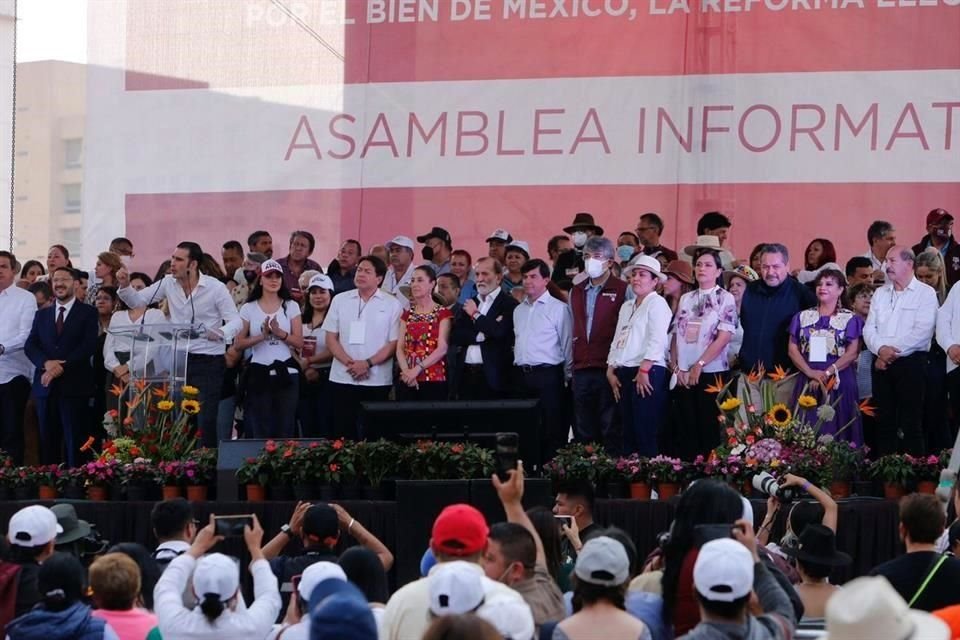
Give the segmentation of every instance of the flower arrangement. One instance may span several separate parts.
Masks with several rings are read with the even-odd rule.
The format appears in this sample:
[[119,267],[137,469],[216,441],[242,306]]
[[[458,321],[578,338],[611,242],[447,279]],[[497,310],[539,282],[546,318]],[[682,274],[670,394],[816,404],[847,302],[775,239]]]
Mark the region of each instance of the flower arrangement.
[[890,454],[879,458],[871,463],[868,469],[870,476],[874,478],[885,482],[906,485],[908,481],[914,479],[916,474],[916,470],[912,461],[909,457],[901,454]]
[[564,447],[560,448],[553,459],[543,465],[544,472],[551,478],[557,481],[574,480],[587,480],[596,486],[602,481],[601,470],[615,468],[615,464],[601,445],[593,443],[572,443]]
[[866,464],[866,457],[869,451],[866,446],[860,447],[851,442],[838,440],[829,435],[823,435],[818,440],[820,448],[824,455],[825,464],[823,468],[823,477],[832,481],[851,481],[863,470]]
[[325,482],[333,485],[354,481],[357,476],[356,451],[354,442],[339,438],[338,439],[322,441],[317,450],[321,457]]
[[625,457],[620,457],[614,463],[613,467],[615,476],[624,481],[631,483],[648,482],[650,478],[650,473],[649,460],[635,453]]
[[[109,392],[121,402],[121,398],[130,397],[124,404],[127,416],[121,420],[120,410],[112,409],[104,413],[103,426],[111,440],[104,443],[104,451],[124,462],[129,462],[138,457],[145,456],[158,461],[182,459],[199,445],[200,433],[192,427],[191,422],[201,409],[201,404],[198,399],[199,389],[185,384],[180,390],[182,398],[177,401],[166,385],[155,386],[141,381],[135,381],[131,385],[114,385]],[[94,443],[88,439],[88,448]]]
[[61,486],[63,477],[65,470],[63,465],[52,465],[44,465],[33,467],[33,473],[37,485],[58,488]]
[[373,487],[379,487],[385,477],[397,472],[400,463],[401,453],[401,447],[395,443],[382,439],[374,441],[363,441],[356,443],[355,448],[358,475],[363,478]]
[[255,457],[247,457],[236,472],[238,483],[244,485],[250,485],[257,484],[263,486],[269,485],[270,479],[270,466],[261,454]]
[[905,457],[911,465],[913,469],[913,475],[917,481],[939,481],[940,473],[943,467],[938,456],[935,455],[921,456],[916,457],[905,453]]
[[153,485],[159,482],[157,467],[153,464],[151,460],[142,458],[136,458],[130,462],[124,463],[120,466],[119,473],[120,483],[126,486],[133,485]]
[[120,463],[114,459],[98,459],[84,464],[79,467],[81,476],[85,482],[86,487],[92,486],[103,487],[119,480]]
[[419,441],[406,449],[401,453],[401,468],[407,472],[410,478],[419,480],[452,478],[465,479],[490,476],[494,467],[492,453],[473,444],[457,442],[453,443],[430,441]]
[[682,483],[686,478],[688,469],[688,465],[678,458],[674,458],[662,455],[659,455],[648,460],[649,475],[650,479],[662,483]]
[[218,451],[216,448],[211,448],[201,447],[190,452],[185,462],[186,467],[184,471],[185,481],[187,485],[209,485],[213,480],[216,472]]

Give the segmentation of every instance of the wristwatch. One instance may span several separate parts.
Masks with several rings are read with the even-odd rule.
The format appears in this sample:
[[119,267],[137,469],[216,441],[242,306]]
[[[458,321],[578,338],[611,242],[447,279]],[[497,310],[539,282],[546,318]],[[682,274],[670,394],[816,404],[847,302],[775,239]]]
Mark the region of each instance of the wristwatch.
[[699,360],[696,364],[702,368],[704,367],[706,363],[702,360]]
[[285,524],[281,527],[280,532],[285,534],[290,538],[291,538],[295,537],[292,529],[289,524]]

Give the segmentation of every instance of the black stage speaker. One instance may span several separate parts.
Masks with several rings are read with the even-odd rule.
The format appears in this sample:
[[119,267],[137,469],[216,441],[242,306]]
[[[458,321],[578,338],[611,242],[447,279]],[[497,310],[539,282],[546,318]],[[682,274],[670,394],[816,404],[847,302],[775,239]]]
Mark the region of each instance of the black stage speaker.
[[541,417],[538,400],[523,400],[412,402],[367,402],[361,404],[361,431],[368,440],[383,438],[400,443],[410,443],[418,440],[457,441],[469,441],[493,450],[495,446],[495,435],[499,432],[515,432],[519,434],[519,453],[528,473],[540,468],[543,461],[541,444],[542,432]]

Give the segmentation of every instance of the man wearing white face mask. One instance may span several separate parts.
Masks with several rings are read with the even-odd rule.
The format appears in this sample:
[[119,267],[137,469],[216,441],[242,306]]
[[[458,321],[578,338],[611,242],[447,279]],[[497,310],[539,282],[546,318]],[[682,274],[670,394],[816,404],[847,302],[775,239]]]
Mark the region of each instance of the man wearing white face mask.
[[611,276],[610,267],[614,259],[614,249],[611,240],[601,236],[591,236],[583,247],[586,279],[572,288],[569,298],[573,321],[572,339],[573,351],[573,396],[575,416],[575,435],[578,442],[603,442],[608,451],[618,452],[621,444],[613,394],[606,377],[606,359],[615,335],[618,316],[626,294],[626,282]]
[[572,223],[562,230],[571,237],[575,250],[560,254],[554,266],[551,279],[558,284],[564,280],[573,281],[576,285],[585,277],[581,274],[584,270],[583,249],[588,239],[593,236],[602,236],[604,232],[602,227],[595,224],[592,214],[583,212],[576,214]]

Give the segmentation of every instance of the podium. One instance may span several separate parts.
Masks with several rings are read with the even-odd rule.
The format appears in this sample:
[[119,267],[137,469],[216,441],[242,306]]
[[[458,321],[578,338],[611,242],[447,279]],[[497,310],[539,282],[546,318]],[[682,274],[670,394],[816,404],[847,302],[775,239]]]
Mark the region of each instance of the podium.
[[159,323],[129,325],[109,330],[110,335],[115,336],[116,348],[114,352],[120,362],[128,366],[131,380],[130,388],[136,388],[134,383],[147,384],[166,384],[171,391],[175,391],[186,384],[189,348],[192,341],[204,339],[202,333],[197,327],[187,324]]

